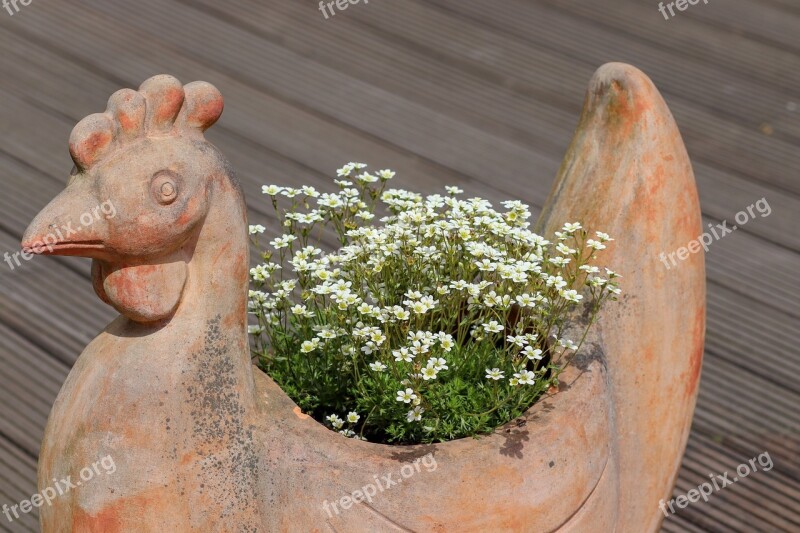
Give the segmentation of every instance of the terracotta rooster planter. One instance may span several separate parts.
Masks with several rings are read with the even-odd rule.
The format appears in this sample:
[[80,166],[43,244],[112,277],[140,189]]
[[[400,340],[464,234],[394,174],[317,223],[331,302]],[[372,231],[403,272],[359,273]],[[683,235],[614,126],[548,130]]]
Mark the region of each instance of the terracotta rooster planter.
[[[40,509],[44,532],[326,531],[655,531],[660,521],[659,500],[668,496],[679,466],[694,408],[703,351],[705,290],[703,255],[691,255],[679,268],[665,269],[658,256],[683,246],[701,232],[701,218],[691,166],[670,112],[649,79],[631,66],[609,63],[596,73],[589,88],[582,117],[539,224],[548,234],[566,221],[577,220],[625,238],[606,252],[606,262],[624,272],[622,300],[608,305],[577,361],[563,376],[561,389],[491,436],[423,446],[387,446],[345,439],[304,415],[270,379],[251,366],[246,329],[248,246],[245,204],[231,167],[202,134],[222,114],[222,98],[215,88],[201,81],[184,86],[170,76],[156,76],[138,89],[115,92],[105,113],[88,116],[75,127],[69,142],[76,168],[66,189],[37,216],[24,236],[23,248],[43,253],[91,257],[94,290],[121,314],[81,354],[56,401],[48,423],[39,461],[39,489],[50,487],[53,479],[80,478],[81,469],[111,455],[117,471],[76,486]],[[116,216],[99,220],[66,239],[42,245],[51,227],[65,225],[103,202],[113,202]]]

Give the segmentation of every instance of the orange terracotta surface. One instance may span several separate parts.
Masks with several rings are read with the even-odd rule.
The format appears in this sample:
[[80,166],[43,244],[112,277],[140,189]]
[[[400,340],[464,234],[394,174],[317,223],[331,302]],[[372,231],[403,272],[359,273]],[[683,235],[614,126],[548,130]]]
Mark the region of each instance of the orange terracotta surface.
[[[229,164],[201,135],[222,113],[222,98],[213,86],[200,82],[183,86],[169,75],[151,78],[138,91],[122,90],[111,97],[106,113],[89,116],[74,129],[69,145],[77,169],[66,190],[39,214],[23,237],[23,248],[36,249],[53,224],[77,219],[88,208],[111,200],[117,211],[43,253],[92,257],[94,290],[121,314],[82,353],[59,394],[48,422],[39,463],[40,490],[107,455],[114,458],[116,471],[81,485],[40,509],[43,532],[234,531],[656,531],[660,522],[659,500],[668,496],[682,456],[695,401],[703,348],[705,287],[702,255],[696,254],[669,271],[659,262],[658,253],[674,251],[701,233],[700,212],[691,167],[673,118],[649,79],[631,66],[610,63],[599,70],[591,82],[582,118],[540,222],[548,234],[566,221],[578,221],[616,236],[605,257],[608,266],[623,274],[621,301],[609,304],[573,365],[562,375],[561,386],[519,418],[488,436],[433,445],[390,446],[345,439],[307,416],[267,377],[251,366],[247,335],[248,239],[244,201]],[[174,198],[164,198],[159,187],[165,179],[178,191]]]

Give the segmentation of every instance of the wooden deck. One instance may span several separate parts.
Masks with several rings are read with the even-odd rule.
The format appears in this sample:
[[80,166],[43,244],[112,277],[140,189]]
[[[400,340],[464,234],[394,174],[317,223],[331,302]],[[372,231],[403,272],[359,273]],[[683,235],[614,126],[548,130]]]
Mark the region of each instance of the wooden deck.
[[[123,0],[35,1],[12,16],[0,10],[0,252],[15,251],[27,223],[64,185],[71,166],[66,143],[73,124],[89,113],[103,111],[107,97],[120,87],[134,87],[153,74],[168,72],[185,82],[200,79],[215,83],[226,97],[226,113],[208,135],[235,165],[247,191],[251,221],[273,226],[259,188],[262,183],[329,185],[333,170],[350,159],[398,170],[398,185],[432,192],[452,183],[495,201],[516,196],[540,210],[575,126],[589,77],[598,66],[612,60],[632,63],[649,74],[665,96],[679,124],[694,164],[706,221],[726,220],[763,197],[773,210],[712,245],[707,255],[708,321],[705,359],[696,416],[675,493],[680,494],[766,451],[775,468],[755,474],[665,519],[663,531],[800,531],[800,231],[800,4],[795,0],[734,0],[696,4],[666,22],[652,0],[375,0],[355,5],[326,21],[314,1]],[[37,257],[12,270],[0,262],[0,505],[17,503],[35,493],[38,448],[49,409],[76,356],[115,314],[96,299],[90,285],[87,260]],[[36,515],[11,523],[0,514],[0,531],[38,531]]]

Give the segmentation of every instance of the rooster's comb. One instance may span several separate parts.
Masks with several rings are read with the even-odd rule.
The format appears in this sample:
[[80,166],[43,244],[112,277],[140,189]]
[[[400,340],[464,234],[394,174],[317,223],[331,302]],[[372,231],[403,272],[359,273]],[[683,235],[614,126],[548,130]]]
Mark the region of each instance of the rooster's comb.
[[77,124],[70,135],[69,146],[71,156],[79,170],[89,169],[115,146],[123,145],[145,136],[165,136],[169,135],[202,137],[202,133],[217,121],[223,111],[223,99],[219,91],[211,84],[199,81],[183,86],[180,81],[170,75],[159,75],[146,80],[137,91],[130,89],[119,90],[111,96],[105,112],[89,115]]

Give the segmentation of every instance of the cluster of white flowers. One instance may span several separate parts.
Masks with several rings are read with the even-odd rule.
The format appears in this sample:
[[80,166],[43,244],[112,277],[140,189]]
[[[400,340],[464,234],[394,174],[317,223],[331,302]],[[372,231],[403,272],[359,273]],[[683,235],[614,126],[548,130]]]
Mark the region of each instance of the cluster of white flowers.
[[[326,416],[325,419],[331,426],[335,430],[346,437],[353,438],[359,440],[368,440],[361,436],[351,429],[351,427],[358,423],[361,417],[358,413],[351,411],[346,415],[345,419],[340,418],[338,415],[334,414]],[[345,425],[352,426],[350,427],[345,427]]]
[[[250,329],[263,353],[267,372],[287,361],[288,375],[319,360],[329,366],[333,356],[341,368],[351,369],[355,391],[382,390],[395,404],[413,408],[402,413],[407,424],[438,416],[427,399],[459,372],[476,372],[494,388],[504,384],[512,389],[533,390],[567,351],[577,351],[579,343],[561,337],[560,325],[573,307],[582,303],[585,295],[595,305],[618,294],[617,273],[590,264],[595,252],[605,249],[612,238],[599,230],[590,239],[580,223],[565,223],[552,242],[529,230],[530,209],[518,200],[503,202],[504,211],[497,211],[482,198],[459,199],[462,189],[447,186],[445,195],[423,195],[399,189],[383,189],[395,173],[387,169],[370,174],[363,163],[349,163],[337,171],[338,193],[321,193],[312,187],[292,188],[270,185],[263,188],[279,214],[278,197],[291,199],[291,206],[283,211],[282,227],[286,233],[271,240],[265,263],[250,271],[256,290],[251,291],[249,309],[260,321]],[[335,228],[342,246],[327,254],[307,241],[312,228],[319,222]],[[349,437],[357,434],[337,414],[325,418],[329,425]],[[379,219],[380,225],[372,225],[378,200],[390,214]],[[354,427],[362,418],[352,411],[344,418]],[[256,224],[249,229],[256,240],[266,229]]]

